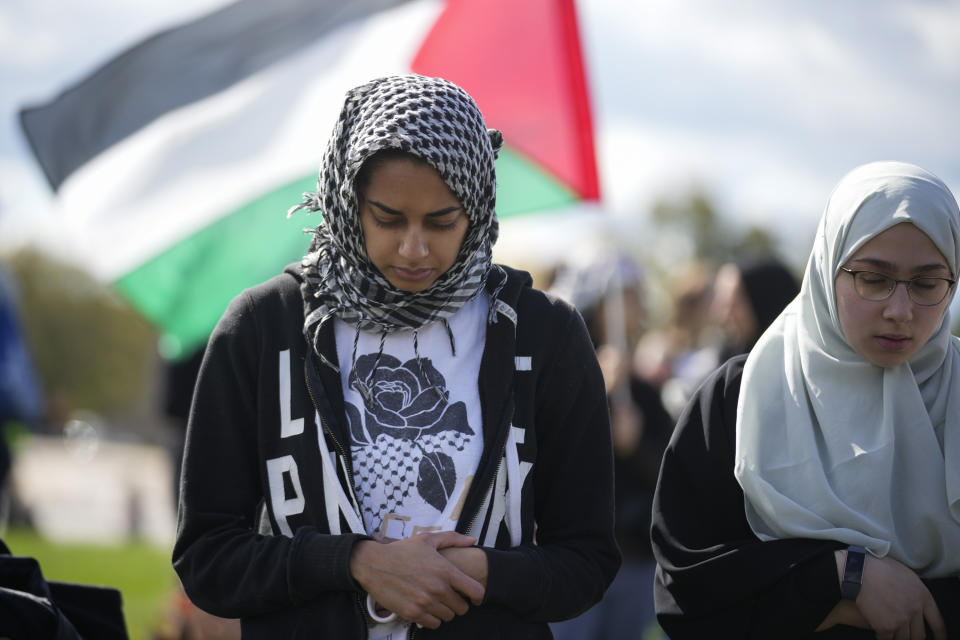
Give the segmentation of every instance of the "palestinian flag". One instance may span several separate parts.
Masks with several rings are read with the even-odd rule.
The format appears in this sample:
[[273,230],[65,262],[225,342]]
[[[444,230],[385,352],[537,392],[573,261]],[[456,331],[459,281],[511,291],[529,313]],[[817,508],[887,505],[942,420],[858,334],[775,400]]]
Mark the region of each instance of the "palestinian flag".
[[319,222],[297,216],[287,221],[285,211],[315,187],[317,167],[347,89],[377,76],[414,71],[455,81],[475,97],[489,126],[501,129],[507,144],[498,161],[498,211],[501,217],[599,199],[588,96],[573,0],[270,0],[242,0],[204,17],[157,34],[126,51],[47,104],[20,112],[27,138],[54,191],[66,225],[94,274],[111,283],[162,331],[161,351],[172,360],[186,357],[203,344],[231,298],[245,288],[268,278],[304,254],[309,237],[300,231]]

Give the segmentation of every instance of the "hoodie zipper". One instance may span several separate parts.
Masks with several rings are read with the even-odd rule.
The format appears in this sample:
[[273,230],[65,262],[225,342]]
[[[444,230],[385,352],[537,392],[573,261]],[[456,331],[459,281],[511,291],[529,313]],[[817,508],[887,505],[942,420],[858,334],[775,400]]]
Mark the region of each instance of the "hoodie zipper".
[[[479,495],[484,496],[491,492],[491,504],[493,500],[492,490],[500,471],[503,461],[507,444],[505,440],[500,450],[496,465],[487,485],[485,490]],[[465,535],[475,527],[477,519],[481,516],[481,511],[478,509],[473,515],[468,526],[465,531],[460,531]],[[481,543],[478,537],[477,544]]]
[[[305,371],[305,380],[309,396],[321,423],[323,432],[331,438],[339,454],[346,460],[347,456],[343,447],[331,429],[317,405],[309,375]],[[496,465],[483,492],[478,495],[482,496],[491,493],[491,504],[494,499],[491,492],[500,472],[503,462],[509,437],[507,432],[500,447]],[[348,479],[350,495],[355,504],[359,502],[356,497],[354,489],[354,482],[351,465],[344,465]],[[364,623],[365,637],[369,637],[369,633],[366,629],[364,607],[359,594],[355,594],[355,603]],[[407,640],[414,640],[417,636],[418,627],[411,622],[407,636]],[[479,508],[471,518],[466,531],[472,530],[481,514]],[[305,367],[312,367],[309,353],[305,359]],[[511,428],[513,410],[510,410],[511,418],[508,422],[507,431]],[[507,395],[512,396],[513,392],[513,386],[511,384]]]
[[[316,414],[320,421],[322,430],[324,434],[330,437],[338,453],[344,460],[348,460],[345,450],[340,442],[330,428],[318,406],[308,373],[305,370],[305,381],[308,393]],[[354,602],[356,606],[356,611],[360,614],[361,624],[364,634],[364,639],[369,637],[363,603],[359,593],[354,593]],[[358,503],[354,490],[354,482],[351,465],[345,463],[344,466],[348,480],[348,489],[353,500],[354,504]],[[305,360],[305,367],[311,367],[309,354]]]
[[[482,496],[491,491],[498,475],[502,464],[506,447],[506,439],[500,450],[497,464],[484,492],[480,494]],[[411,622],[407,636],[407,640],[415,640],[418,634],[419,627]],[[472,517],[466,531],[473,529],[480,514],[479,509]],[[463,530],[459,532],[466,534]],[[491,501],[493,500],[493,496],[491,496]],[[478,543],[481,541],[478,539]]]
[[[306,380],[307,391],[315,410],[316,414],[320,420],[323,433],[331,438],[339,454],[344,461],[349,459],[343,446],[332,431],[318,406],[309,376],[307,375]],[[347,475],[349,492],[354,504],[360,503],[354,491],[354,480],[351,465],[343,464]],[[311,364],[308,358],[305,362],[305,367],[310,367]]]

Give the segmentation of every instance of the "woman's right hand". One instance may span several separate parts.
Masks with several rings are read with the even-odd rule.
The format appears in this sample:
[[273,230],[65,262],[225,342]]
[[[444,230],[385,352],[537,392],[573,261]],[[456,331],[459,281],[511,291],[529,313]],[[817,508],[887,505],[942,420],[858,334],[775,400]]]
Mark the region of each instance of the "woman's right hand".
[[931,629],[936,640],[947,640],[945,624],[936,603],[926,586],[912,569],[889,557],[880,558],[866,554],[861,589],[856,601],[856,606],[879,640],[902,639],[918,640],[925,637],[924,622]]
[[451,531],[420,534],[407,539],[388,543],[382,543],[370,540],[357,542],[354,546],[350,561],[351,572],[356,581],[373,597],[377,604],[403,618],[432,629],[468,611],[470,603],[478,604],[483,601],[484,589],[482,584],[459,569],[439,553],[440,549],[452,547],[469,547],[475,543],[475,539]]

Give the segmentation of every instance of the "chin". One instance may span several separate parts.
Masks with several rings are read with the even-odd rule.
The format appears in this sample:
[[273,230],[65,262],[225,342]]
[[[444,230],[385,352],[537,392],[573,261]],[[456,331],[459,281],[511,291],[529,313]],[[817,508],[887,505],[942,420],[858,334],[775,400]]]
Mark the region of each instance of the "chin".
[[401,291],[413,293],[418,293],[427,290],[434,284],[435,280],[431,280],[430,282],[417,283],[390,281],[395,288]]
[[908,361],[913,354],[912,352],[908,354],[902,353],[894,353],[873,354],[869,357],[861,354],[864,359],[877,366],[885,368],[893,368]]

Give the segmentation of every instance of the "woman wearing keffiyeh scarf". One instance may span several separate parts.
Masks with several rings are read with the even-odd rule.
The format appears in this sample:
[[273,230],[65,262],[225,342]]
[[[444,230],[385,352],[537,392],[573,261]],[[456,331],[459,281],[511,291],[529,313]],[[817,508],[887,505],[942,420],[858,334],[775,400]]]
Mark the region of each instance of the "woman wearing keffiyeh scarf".
[[[303,263],[305,280],[302,286],[307,313],[304,330],[309,338],[314,327],[335,315],[364,329],[386,332],[418,328],[433,320],[445,320],[476,294],[483,285],[491,267],[491,249],[499,234],[495,209],[495,157],[503,142],[499,131],[487,129],[470,95],[446,81],[415,76],[383,78],[349,91],[324,157],[316,194],[305,194],[305,202],[289,212],[302,208],[323,211],[324,221],[313,231],[314,237]],[[354,182],[363,164],[378,152],[395,149],[426,161],[441,177],[464,208],[470,224],[455,263],[424,292],[402,291],[391,285],[367,257],[360,225],[360,208]]]
[[[495,157],[503,142],[499,131],[487,129],[473,100],[464,90],[444,80],[419,76],[401,76],[379,79],[349,91],[326,150],[320,172],[317,194],[305,194],[305,204],[293,208],[288,215],[300,208],[321,209],[325,219],[313,232],[314,238],[303,261],[304,334],[313,345],[321,325],[334,318],[356,327],[350,366],[355,370],[357,343],[361,330],[380,334],[378,354],[367,376],[352,377],[353,383],[369,402],[387,334],[409,332],[419,373],[428,380],[417,342],[419,329],[437,320],[442,323],[455,355],[455,338],[447,320],[481,291],[491,270],[491,250],[499,232],[495,209]],[[376,227],[401,225],[390,264],[428,258],[432,248],[435,254],[440,245],[459,244],[452,265],[443,264],[421,278],[410,280],[380,271],[370,250],[372,237],[391,234]],[[392,208],[378,201],[373,206],[366,197],[373,175],[399,167],[416,192],[433,187],[439,199],[413,197],[412,202],[437,202],[425,216]],[[361,549],[384,551],[381,545],[369,543],[355,553],[356,572],[372,564],[377,580],[383,580],[385,556],[359,559]],[[483,593],[472,580],[462,580],[453,586],[479,604]],[[439,240],[405,235],[431,236],[429,230],[412,228],[418,225],[439,227]],[[388,190],[389,204],[411,201]],[[442,604],[457,613],[466,603]],[[408,243],[421,243],[427,246],[408,249]],[[397,188],[394,183],[386,183],[385,189]],[[364,225],[364,215],[374,221]],[[415,274],[418,264],[409,267]]]
[[212,336],[195,394],[184,464],[175,566],[189,596],[214,615],[243,618],[244,637],[364,637],[373,640],[408,638],[550,638],[547,622],[575,616],[601,598],[620,562],[613,535],[612,452],[602,377],[582,321],[572,307],[530,288],[530,275],[491,262],[497,234],[495,158],[503,143],[500,132],[487,128],[475,101],[459,87],[442,79],[408,75],[377,79],[349,91],[322,159],[317,190],[288,212],[319,212],[322,216],[303,261],[235,300]]
[[[437,319],[443,323],[455,353],[455,339],[446,320],[482,289],[491,270],[491,251],[499,230],[495,209],[495,158],[503,143],[499,130],[487,129],[472,98],[459,87],[443,80],[418,76],[399,76],[377,80],[350,90],[327,147],[318,182],[318,192],[304,194],[304,203],[291,209],[288,216],[300,209],[323,210],[324,220],[313,232],[314,238],[303,261],[305,314],[304,333],[308,340],[315,340],[319,326],[336,316],[360,330],[377,331],[383,336],[394,331],[412,330],[414,339],[419,328]],[[368,257],[360,222],[361,197],[355,184],[363,166],[379,153],[397,151],[423,161],[439,175],[462,206],[469,223],[455,262],[423,291],[406,291],[391,284]]]

